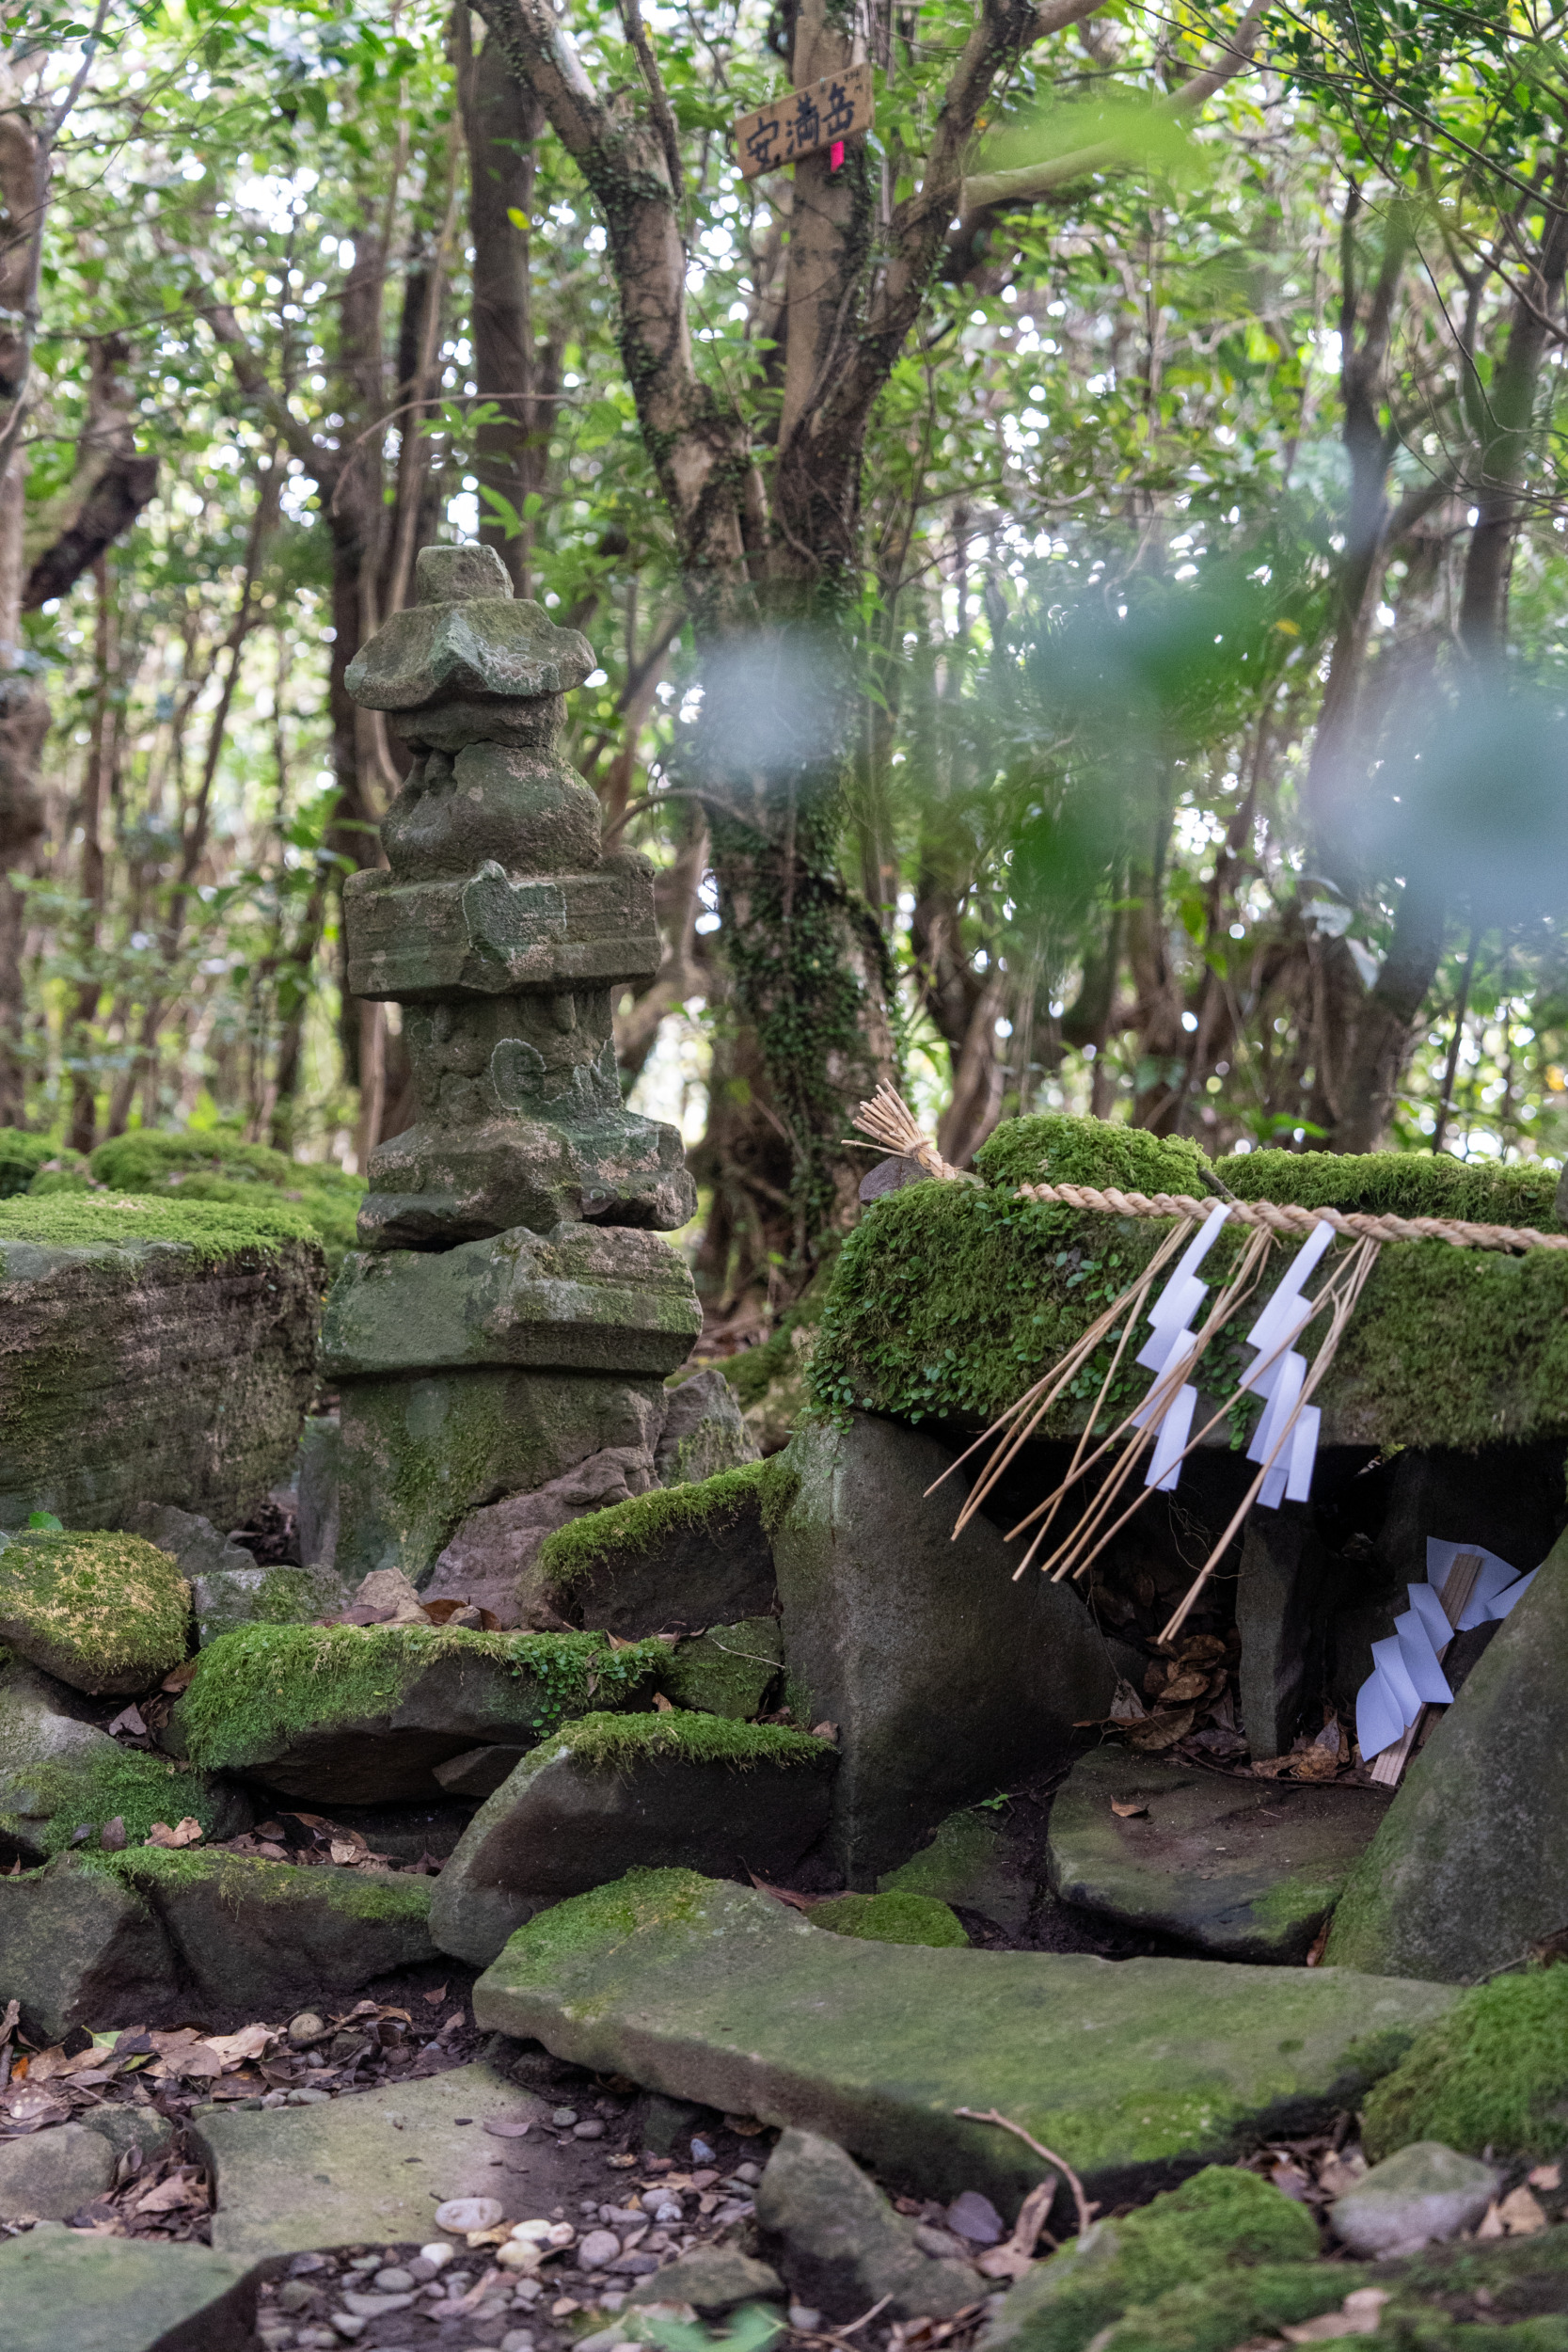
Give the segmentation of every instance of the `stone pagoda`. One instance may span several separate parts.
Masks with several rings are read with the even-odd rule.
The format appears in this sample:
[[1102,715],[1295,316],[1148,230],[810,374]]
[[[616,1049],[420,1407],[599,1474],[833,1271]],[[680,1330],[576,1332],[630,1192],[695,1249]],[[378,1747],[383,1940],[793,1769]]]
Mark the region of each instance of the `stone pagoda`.
[[684,1361],[702,1320],[686,1263],[657,1233],[685,1224],[696,1205],[677,1131],[624,1109],[611,1029],[610,990],[654,974],[659,960],[651,865],[636,852],[602,853],[596,797],[556,751],[566,695],[595,665],[588,642],[514,594],[492,549],[428,548],[417,559],[417,604],[389,620],[349,666],[347,686],[360,705],[382,711],[414,764],[381,829],[389,866],[353,875],[344,888],[348,985],[355,996],[401,1003],[420,1112],[416,1123],[372,1154],[358,1239],[327,1304],[322,1359],[341,1395],[340,1567],[353,1576],[393,1565],[420,1581],[458,1525],[475,1509],[542,1487],[607,1448],[651,1452],[664,1419],[663,1377]]

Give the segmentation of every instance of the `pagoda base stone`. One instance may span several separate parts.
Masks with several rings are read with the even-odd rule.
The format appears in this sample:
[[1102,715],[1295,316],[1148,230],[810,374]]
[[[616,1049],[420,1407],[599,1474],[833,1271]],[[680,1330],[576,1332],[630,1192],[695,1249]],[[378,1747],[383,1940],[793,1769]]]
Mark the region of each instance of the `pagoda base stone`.
[[500,1113],[479,1124],[450,1128],[425,1120],[379,1147],[372,1160],[372,1189],[361,1205],[357,1226],[362,1243],[382,1248],[447,1247],[521,1226],[546,1232],[563,1220],[585,1220],[616,1229],[675,1231],[694,1216],[697,1199],[676,1130],[618,1109],[601,1110],[586,1100],[564,1100],[552,1120]]
[[505,1497],[532,1492],[609,1448],[635,1448],[651,1457],[663,1425],[666,1397],[659,1379],[522,1370],[495,1365],[419,1376],[344,1379],[341,1384],[339,1574],[354,1583],[374,1569],[399,1567],[417,1584],[426,1580],[459,1525],[473,1512]]

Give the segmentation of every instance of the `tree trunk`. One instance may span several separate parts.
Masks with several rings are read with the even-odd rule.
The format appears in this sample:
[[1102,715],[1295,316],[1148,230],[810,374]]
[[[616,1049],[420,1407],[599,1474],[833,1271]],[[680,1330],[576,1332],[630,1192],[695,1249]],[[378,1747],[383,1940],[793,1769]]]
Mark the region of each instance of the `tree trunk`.
[[[469,159],[469,232],[473,249],[471,335],[478,398],[499,406],[500,418],[479,427],[474,439],[473,470],[481,487],[480,540],[501,555],[518,596],[529,596],[531,522],[526,507],[530,494],[543,491],[549,420],[537,410],[530,287],[531,220],[535,179],[534,147],[545,123],[545,110],[535,92],[511,75],[499,40],[490,36],[476,57],[472,51],[470,11],[458,8],[460,96]],[[484,491],[493,491],[505,506],[488,505]]]
[[67,1058],[71,1067],[71,1102],[69,1138],[72,1150],[90,1153],[95,1138],[97,1083],[92,1067],[92,1029],[102,991],[97,966],[105,898],[106,872],[102,834],[119,759],[119,624],[106,560],[101,553],[93,564],[95,594],[95,693],[80,813],[82,831],[81,894],[84,904],[79,932],[79,951],[83,971],[68,1038]]
[[38,767],[49,721],[48,703],[19,665],[24,579],[25,455],[20,437],[20,412],[27,398],[42,192],[38,135],[24,107],[12,103],[0,118],[0,433],[10,435],[10,454],[0,474],[0,1126],[23,1124],[25,1115],[24,1037],[25,1008],[23,970],[26,898],[19,885],[45,820]]

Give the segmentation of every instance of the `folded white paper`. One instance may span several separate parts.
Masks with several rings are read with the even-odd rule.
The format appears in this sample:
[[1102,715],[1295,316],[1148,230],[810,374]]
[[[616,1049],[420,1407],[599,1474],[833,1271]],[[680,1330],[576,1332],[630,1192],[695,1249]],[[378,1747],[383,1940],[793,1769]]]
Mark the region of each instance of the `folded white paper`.
[[1197,1394],[1196,1386],[1187,1384],[1180,1389],[1164,1417],[1145,1483],[1159,1491],[1174,1492],[1179,1483],[1181,1454],[1189,1439]]
[[[1374,1671],[1358,1692],[1356,1705],[1357,1739],[1365,1763],[1394,1743],[1416,1720],[1422,1704],[1451,1702],[1453,1694],[1440,1659],[1454,1632],[1506,1617],[1539,1572],[1519,1576],[1508,1562],[1477,1544],[1427,1539],[1428,1581],[1408,1586],[1411,1609],[1397,1619],[1395,1636],[1372,1645]],[[1482,1565],[1456,1628],[1450,1624],[1440,1595],[1456,1558],[1461,1553],[1479,1554]]]
[[1443,1672],[1435,1647],[1418,1611],[1414,1607],[1394,1621],[1402,1664],[1418,1700],[1423,1703],[1451,1704],[1453,1693]]

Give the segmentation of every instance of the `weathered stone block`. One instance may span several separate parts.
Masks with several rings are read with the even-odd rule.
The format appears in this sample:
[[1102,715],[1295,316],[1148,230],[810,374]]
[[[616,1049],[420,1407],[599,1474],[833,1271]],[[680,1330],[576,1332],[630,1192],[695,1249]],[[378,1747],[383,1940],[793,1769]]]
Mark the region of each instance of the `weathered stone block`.
[[748,1430],[734,1391],[721,1372],[712,1369],[695,1374],[669,1391],[666,1417],[656,1457],[658,1484],[668,1486],[698,1483],[759,1459],[759,1449]]
[[772,1535],[790,1686],[809,1694],[810,1714],[837,1724],[843,1762],[833,1799],[833,1848],[852,1885],[866,1887],[915,1850],[923,1833],[952,1807],[991,1793],[1025,1764],[1035,1770],[1070,1748],[1073,1724],[1107,1714],[1117,1679],[1112,1653],[1075,1591],[1034,1574],[1014,1581],[1019,1554],[982,1516],[955,1542],[952,1528],[966,1487],[957,1477],[928,1499],[925,1491],[954,1458],[936,1439],[858,1414],[847,1430],[814,1424],[794,1438],[788,1457],[800,1482]]
[[143,1504],[128,1515],[127,1524],[172,1558],[181,1576],[189,1581],[198,1645],[203,1646],[225,1633],[250,1623],[301,1623],[341,1613],[350,1603],[353,1590],[326,1565],[305,1567],[289,1565],[260,1566],[249,1551],[220,1534],[207,1518],[164,1504]]
[[683,1361],[701,1325],[701,1313],[686,1262],[655,1234],[558,1224],[546,1236],[520,1228],[438,1252],[382,1251],[350,1253],[328,1303],[322,1337],[322,1371],[338,1379],[503,1365],[523,1369],[658,1375]]
[[474,1990],[481,2027],[542,2040],[555,2056],[605,2072],[624,2072],[652,2090],[825,2135],[928,2196],[978,2187],[1002,2205],[1036,2185],[1040,2162],[1013,2136],[954,2112],[995,2107],[1067,2158],[1102,2206],[1138,2198],[1209,2161],[1228,2162],[1259,2140],[1322,2127],[1398,2060],[1417,2028],[1453,2001],[1449,1988],[1331,1969],[1285,1971],[1198,1961],[947,1949],[863,1942],[824,1933],[767,1894],[675,1871],[639,1873],[542,1915],[517,1931]]
[[40,2218],[63,2221],[110,2187],[114,2178],[115,2157],[106,2140],[74,2121],[48,2128],[31,2137],[0,2144],[0,2218],[13,2218],[28,2213]]
[[505,1497],[538,1490],[598,1454],[625,1449],[650,1458],[663,1414],[659,1381],[490,1367],[410,1376],[345,1380],[341,1387],[337,1568],[352,1583],[379,1567],[400,1567],[418,1583],[425,1581],[439,1555],[470,1514]]
[[678,1642],[659,1677],[662,1690],[677,1707],[749,1721],[762,1713],[783,1674],[784,1655],[782,1632],[778,1619],[768,1614],[710,1628],[705,1633]]
[[981,2275],[966,2261],[927,2257],[915,2243],[913,2231],[843,2148],[813,2132],[789,2129],[782,2134],[755,2191],[756,2217],[761,2228],[781,2244],[780,2261],[795,2300],[821,2311],[830,2321],[843,2324],[879,2301],[894,2319],[946,2318],[979,2300],[985,2289]]
[[467,1599],[492,1613],[501,1626],[559,1627],[562,1622],[534,1565],[547,1535],[582,1516],[595,1513],[644,1493],[657,1483],[654,1458],[644,1447],[613,1447],[594,1454],[546,1486],[480,1509],[465,1519],[438,1558],[422,1597],[428,1602],[447,1597]]
[[660,1631],[685,1632],[771,1613],[776,1593],[772,1546],[765,1522],[765,1502],[778,1502],[789,1485],[790,1471],[757,1462],[695,1484],[656,1490],[573,1521],[540,1546],[535,1570],[539,1590],[561,1612],[575,1621],[630,1638]]
[[0,1986],[21,2004],[23,2032],[39,2046],[50,2045],[76,2027],[92,2030],[165,2022],[176,1981],[172,1952],[160,1920],[142,1892],[73,1855],[60,1855],[41,1870],[22,1877],[0,1876]]
[[260,2271],[201,2247],[51,2229],[29,2232],[0,2245],[0,2300],[6,2312],[8,2352],[251,2352]]
[[510,995],[531,989],[547,992],[618,985],[652,976],[662,953],[654,911],[652,865],[637,853],[621,853],[591,872],[514,882],[493,859],[469,877],[400,885],[383,869],[369,869],[347,878],[343,896],[352,912],[350,993],[364,998],[411,1003],[460,995]]
[[436,1883],[431,1925],[442,1948],[481,1965],[494,1959],[515,1929],[539,1909],[632,1868],[675,1866],[715,1873],[752,1870],[773,1879],[788,1871],[817,1840],[827,1821],[829,1783],[837,1759],[828,1743],[772,1726],[754,1726],[673,1712],[643,1717],[590,1716],[563,1728],[527,1757],[481,1809]]
[[96,1694],[145,1692],[185,1658],[190,1612],[190,1589],[169,1556],[141,1537],[118,1533],[26,1531],[9,1536],[0,1532],[0,1639],[28,1661],[76,1689]]
[[[126,1511],[149,1492],[230,1527],[288,1470],[315,1376],[314,1346],[325,1263],[315,1240],[293,1237],[303,1222],[286,1208],[254,1211],[144,1200],[117,1203],[70,1200],[8,1202],[0,1213],[0,1526],[17,1527],[40,1507],[75,1525],[121,1525]],[[59,1247],[48,1234],[89,1215],[93,1239]]]

